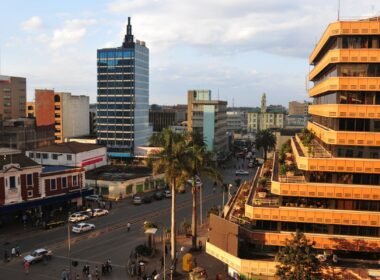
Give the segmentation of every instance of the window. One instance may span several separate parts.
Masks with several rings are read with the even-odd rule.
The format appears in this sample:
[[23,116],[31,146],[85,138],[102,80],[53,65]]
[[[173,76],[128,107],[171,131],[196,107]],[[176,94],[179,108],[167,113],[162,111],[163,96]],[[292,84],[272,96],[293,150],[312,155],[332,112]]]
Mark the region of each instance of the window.
[[32,186],[33,184],[33,174],[27,174],[27,186]]
[[28,198],[29,197],[33,197],[33,190],[28,190],[27,193]]
[[32,152],[30,152],[29,155],[30,158],[33,158],[34,157],[34,153]]
[[50,190],[53,191],[57,190],[56,179],[51,179],[50,182]]
[[66,177],[62,177],[62,188],[67,188],[67,178]]
[[43,153],[42,156],[43,159],[48,159],[48,154],[47,153]]
[[57,160],[58,158],[58,154],[52,154],[52,158],[53,160]]
[[9,188],[11,189],[15,189],[16,187],[16,177],[14,176],[10,176],[9,179]]
[[40,153],[36,153],[36,158],[39,159],[41,158],[41,154]]
[[67,155],[67,159],[68,161],[72,161],[72,155]]
[[78,186],[78,179],[77,175],[75,176],[73,176],[73,185],[74,187]]

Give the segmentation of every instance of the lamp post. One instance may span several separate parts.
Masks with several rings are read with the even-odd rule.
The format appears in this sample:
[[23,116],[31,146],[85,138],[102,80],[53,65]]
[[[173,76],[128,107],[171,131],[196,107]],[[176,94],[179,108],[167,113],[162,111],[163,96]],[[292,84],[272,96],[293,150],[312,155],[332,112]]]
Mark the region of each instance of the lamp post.
[[70,277],[72,276],[71,259],[70,260],[71,254],[71,246],[70,229],[70,223],[69,219],[71,212],[68,213],[68,217],[67,222],[68,220],[67,226],[68,242],[68,255],[69,265],[69,269]]
[[202,182],[199,186],[200,202],[200,225],[204,224],[203,223],[203,200],[202,196],[203,192],[203,184]]

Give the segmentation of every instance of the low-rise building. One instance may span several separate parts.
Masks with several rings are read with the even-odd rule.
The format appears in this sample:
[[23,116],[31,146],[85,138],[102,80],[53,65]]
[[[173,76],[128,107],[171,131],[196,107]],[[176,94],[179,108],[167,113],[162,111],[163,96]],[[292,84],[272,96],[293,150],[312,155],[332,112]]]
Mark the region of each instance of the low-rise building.
[[48,165],[72,167],[78,167],[86,169],[84,170],[89,170],[106,165],[107,161],[106,148],[102,146],[94,144],[88,144],[76,142],[64,142],[66,143],[55,144],[45,147],[26,151],[26,155],[30,158],[34,160],[42,165]]
[[154,175],[153,174],[151,169],[146,167],[126,167],[113,165],[115,166],[105,166],[86,172],[86,186],[89,188],[94,188],[96,193],[98,193],[110,199],[121,199],[127,197],[132,197],[134,194],[147,192],[163,188],[165,185],[164,174]]

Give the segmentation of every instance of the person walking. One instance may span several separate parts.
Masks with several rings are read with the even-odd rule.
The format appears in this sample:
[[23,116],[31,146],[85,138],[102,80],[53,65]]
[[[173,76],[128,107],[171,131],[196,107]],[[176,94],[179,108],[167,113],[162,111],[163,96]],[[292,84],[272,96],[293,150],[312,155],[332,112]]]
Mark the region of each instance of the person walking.
[[201,240],[200,239],[198,243],[199,249],[201,252],[202,250],[203,244]]
[[130,230],[130,227],[131,225],[128,221],[127,226],[127,232],[131,231]]
[[30,263],[28,261],[24,261],[24,271],[26,275],[29,275],[30,269]]
[[16,248],[14,247],[12,247],[11,252],[11,258],[15,258],[16,256]]

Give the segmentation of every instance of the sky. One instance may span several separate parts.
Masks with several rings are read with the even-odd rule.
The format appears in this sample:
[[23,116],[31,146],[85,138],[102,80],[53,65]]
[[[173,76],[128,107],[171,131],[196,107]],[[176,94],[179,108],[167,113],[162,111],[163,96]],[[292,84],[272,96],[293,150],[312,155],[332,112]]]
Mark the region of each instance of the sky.
[[[27,100],[33,100],[35,88],[46,88],[69,92],[75,95],[89,95],[91,104],[96,102],[96,49],[121,46],[126,29],[127,17],[132,16],[132,30],[136,39],[145,41],[150,51],[150,104],[187,104],[186,94],[188,89],[212,89],[213,99],[227,100],[229,105],[250,107],[259,106],[262,93],[266,92],[268,104],[281,104],[286,106],[290,100],[307,100],[307,75],[310,69],[308,57],[329,23],[338,20],[338,0],[149,0],[74,0],[56,1],[40,0],[28,1],[14,0],[1,4],[2,10],[0,21],[0,75],[27,77]],[[340,0],[340,19],[357,19],[380,14],[380,2],[376,0]]]

